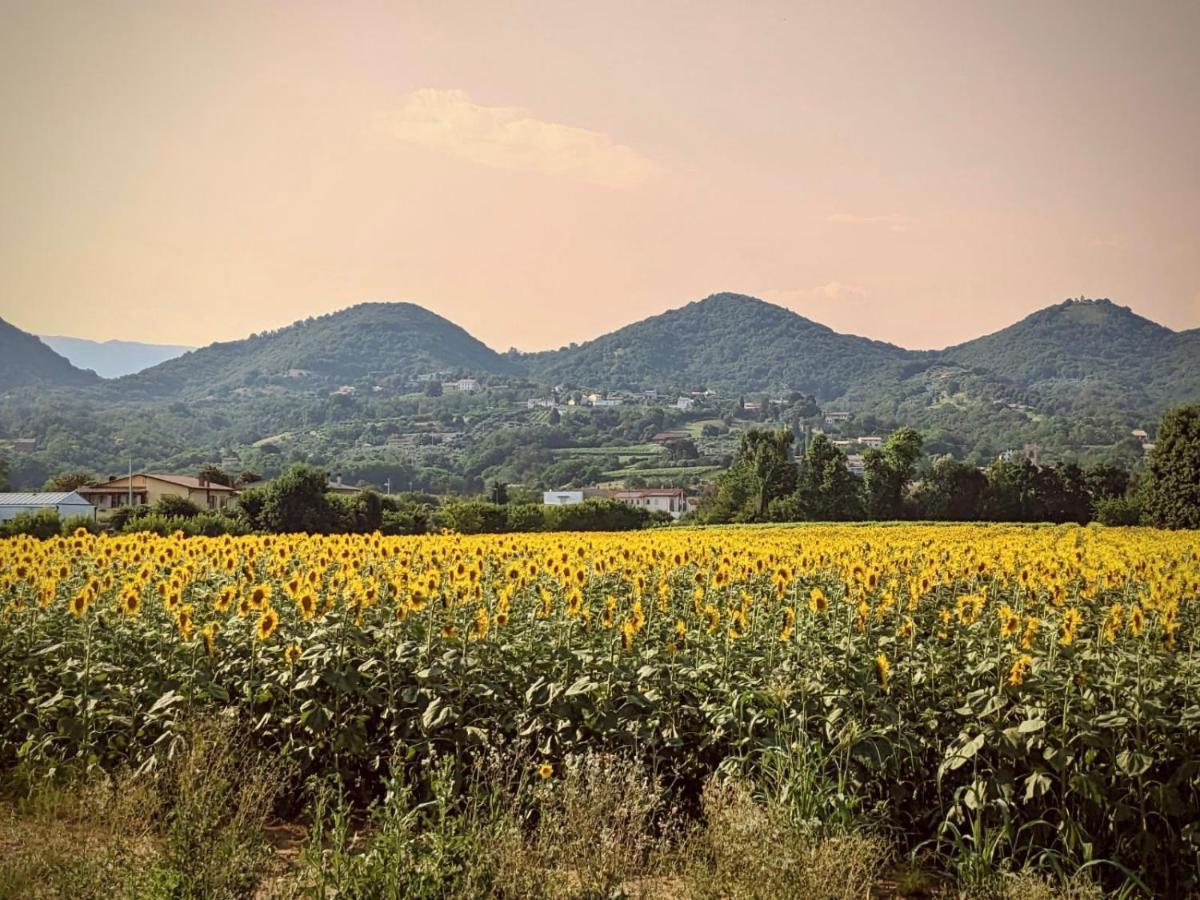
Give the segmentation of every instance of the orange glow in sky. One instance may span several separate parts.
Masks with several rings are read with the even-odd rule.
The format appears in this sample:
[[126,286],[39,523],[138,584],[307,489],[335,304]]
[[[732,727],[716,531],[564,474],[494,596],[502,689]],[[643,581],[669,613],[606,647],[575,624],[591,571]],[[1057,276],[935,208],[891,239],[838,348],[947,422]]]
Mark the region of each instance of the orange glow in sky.
[[407,300],[447,316],[495,348],[544,349],[582,340],[720,290],[770,299],[836,329],[919,348],[945,346],[998,328],[1068,296],[1108,297],[1176,330],[1200,326],[1200,4],[1194,2],[898,3],[509,2],[278,3],[88,2],[6,4],[0,38],[0,316],[35,333],[197,344],[234,338],[368,300]]

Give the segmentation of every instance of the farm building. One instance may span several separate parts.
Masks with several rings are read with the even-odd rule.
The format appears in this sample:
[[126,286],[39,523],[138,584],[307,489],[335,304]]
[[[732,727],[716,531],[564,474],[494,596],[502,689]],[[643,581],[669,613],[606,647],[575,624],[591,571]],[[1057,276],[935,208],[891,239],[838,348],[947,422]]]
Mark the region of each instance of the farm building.
[[82,515],[94,519],[96,511],[93,505],[77,493],[69,492],[35,493],[0,493],[0,521],[7,521],[24,512],[39,512],[43,510],[53,510],[62,518]]

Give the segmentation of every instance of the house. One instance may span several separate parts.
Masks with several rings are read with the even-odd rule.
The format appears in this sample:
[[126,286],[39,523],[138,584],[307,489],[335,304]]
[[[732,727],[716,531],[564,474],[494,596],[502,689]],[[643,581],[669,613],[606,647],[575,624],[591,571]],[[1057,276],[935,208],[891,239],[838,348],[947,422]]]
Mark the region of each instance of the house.
[[650,512],[664,512],[674,519],[679,518],[687,509],[687,501],[685,493],[682,488],[655,488],[640,490],[618,490],[611,492],[611,498],[633,507],[644,509]]
[[587,402],[594,407],[614,407],[622,405],[622,400],[617,397],[606,397],[596,393],[592,393],[586,397]]
[[846,467],[853,475],[861,477],[865,472],[865,466],[862,454],[851,454],[846,457]]
[[826,424],[835,424],[846,423],[852,420],[853,414],[847,411],[832,411],[824,415],[824,420]]
[[745,411],[761,411],[762,407],[762,403],[758,401],[744,401],[741,408]]
[[1143,429],[1133,429],[1130,433],[1133,438],[1143,444],[1147,443],[1149,439],[1148,433]]
[[79,488],[78,493],[98,509],[105,510],[127,505],[132,497],[133,505],[151,505],[166,496],[173,496],[188,500],[203,509],[225,509],[231,505],[238,492],[235,488],[193,476],[150,473],[135,473],[132,477],[122,476],[112,478],[100,485]]
[[835,439],[830,442],[833,446],[844,449],[853,446],[855,442],[849,439]]
[[651,437],[650,442],[658,444],[664,444],[689,438],[691,436],[689,432],[685,431],[664,431],[656,433]]
[[677,409],[684,410],[691,410],[695,405],[695,400],[689,397],[679,396],[674,405]]
[[76,491],[68,492],[33,493],[0,493],[0,521],[7,521],[24,512],[39,512],[43,510],[53,510],[63,519],[73,516],[84,516],[95,519],[96,508]]
[[570,505],[582,503],[584,499],[584,494],[582,490],[566,490],[562,491],[547,491],[543,492],[543,505],[556,506]]
[[553,408],[557,405],[553,399],[539,398],[529,398],[526,402],[527,409],[546,408]]
[[480,390],[480,384],[476,379],[470,377],[442,383],[443,391],[453,391],[463,393],[472,393]]
[[356,388],[352,385],[342,385],[332,392],[332,396],[350,396],[356,394]]
[[867,436],[861,436],[857,438],[857,443],[865,447],[872,448],[880,448],[883,444],[883,440],[882,436],[871,435]]

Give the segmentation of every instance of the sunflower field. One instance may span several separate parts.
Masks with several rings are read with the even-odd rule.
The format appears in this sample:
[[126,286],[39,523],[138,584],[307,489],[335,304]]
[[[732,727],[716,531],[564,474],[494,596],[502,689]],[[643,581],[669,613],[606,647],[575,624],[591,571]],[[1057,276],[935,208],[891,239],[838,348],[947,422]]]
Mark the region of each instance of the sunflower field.
[[234,716],[254,741],[309,776],[335,774],[349,790],[367,792],[397,751],[414,766],[435,756],[465,766],[487,747],[520,747],[545,778],[570,755],[598,749],[634,754],[691,803],[714,773],[753,775],[767,765],[791,767],[810,794],[796,798],[815,825],[848,808],[909,846],[936,852],[996,853],[1047,870],[1091,866],[1108,879],[1171,892],[1200,884],[1200,536],[1184,532],[1066,527],[880,525],[655,530],[637,533],[403,537],[294,535],[203,538],[92,535],[0,541],[0,755],[4,769],[149,768],[174,752],[189,722],[200,716]]

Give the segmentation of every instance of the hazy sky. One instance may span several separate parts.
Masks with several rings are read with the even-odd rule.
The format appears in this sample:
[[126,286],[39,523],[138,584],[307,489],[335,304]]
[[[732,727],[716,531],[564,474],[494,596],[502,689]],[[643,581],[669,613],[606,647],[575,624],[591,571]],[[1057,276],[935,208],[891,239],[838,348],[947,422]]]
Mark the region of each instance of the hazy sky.
[[0,316],[34,332],[192,344],[232,338],[368,300],[412,300],[455,321],[495,348],[542,349],[584,339],[719,290],[771,299],[832,327],[917,348],[939,347],[998,328],[1069,295],[1106,296],[1174,329],[1200,326],[1200,2],[737,2],[572,2],[212,3],[0,0]]

